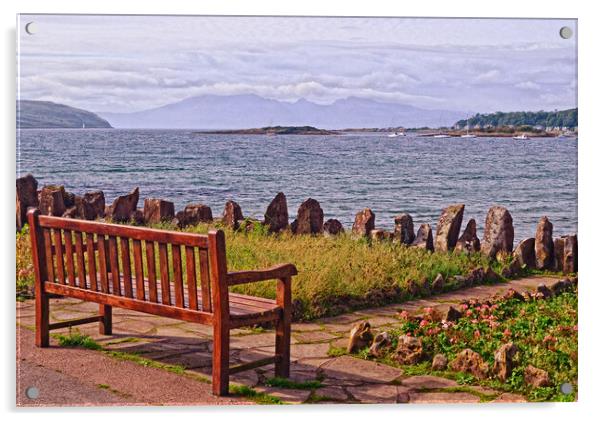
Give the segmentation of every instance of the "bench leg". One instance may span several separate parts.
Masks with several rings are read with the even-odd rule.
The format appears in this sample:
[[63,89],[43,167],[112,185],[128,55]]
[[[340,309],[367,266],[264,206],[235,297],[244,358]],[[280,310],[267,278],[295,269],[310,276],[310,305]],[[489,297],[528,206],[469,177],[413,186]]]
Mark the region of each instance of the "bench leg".
[[99,313],[102,318],[99,324],[99,333],[103,335],[112,335],[112,306],[108,305],[100,304],[99,307]]
[[38,290],[35,299],[36,310],[35,315],[35,322],[36,326],[35,331],[35,343],[37,347],[49,347],[49,299],[47,294]]
[[284,278],[279,280],[277,287],[277,302],[282,310],[282,317],[277,321],[276,328],[276,342],[275,346],[278,359],[275,365],[275,375],[278,377],[289,377],[290,365],[290,347],[291,325],[291,278]]
[[213,393],[214,395],[223,396],[229,394],[229,349],[230,333],[228,328],[220,324],[214,324],[213,341],[214,339],[213,348],[212,384]]

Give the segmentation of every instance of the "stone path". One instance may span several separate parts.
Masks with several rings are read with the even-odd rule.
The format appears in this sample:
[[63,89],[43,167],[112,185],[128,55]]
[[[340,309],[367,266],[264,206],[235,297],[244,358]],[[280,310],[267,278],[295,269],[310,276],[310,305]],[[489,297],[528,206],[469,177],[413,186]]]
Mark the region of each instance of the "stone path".
[[[358,359],[347,355],[335,356],[332,350],[345,347],[351,324],[359,320],[368,320],[375,330],[400,323],[396,316],[402,309],[416,314],[426,307],[446,309],[450,305],[468,298],[485,299],[504,292],[511,287],[520,292],[534,289],[541,283],[549,285],[558,280],[551,277],[531,277],[494,285],[480,286],[404,303],[359,311],[308,323],[294,323],[292,327],[291,366],[291,380],[297,382],[317,380],[324,386],[313,391],[266,386],[265,380],[273,377],[273,368],[268,366],[231,376],[231,382],[245,385],[277,397],[286,402],[294,403],[470,403],[484,400],[496,402],[525,402],[521,396],[478,387],[460,387],[455,381],[432,376],[406,376],[402,370],[370,361]],[[187,372],[209,378],[211,370],[212,330],[210,326],[200,325],[114,308],[113,336],[99,336],[97,323],[76,327],[80,332],[89,335],[107,349],[134,354],[160,363],[183,366]],[[236,329],[231,332],[231,365],[274,355],[274,331],[258,329]],[[51,299],[51,321],[55,322],[95,315],[98,305],[72,299]],[[34,326],[34,301],[17,303],[17,324],[30,329]],[[35,364],[46,367],[52,358],[50,354],[42,352]],[[19,361],[32,345],[27,339],[16,356]],[[187,404],[210,403],[200,395],[197,403],[193,397]],[[87,350],[63,349],[67,353],[94,353]],[[115,389],[128,393],[128,386],[121,385]]]

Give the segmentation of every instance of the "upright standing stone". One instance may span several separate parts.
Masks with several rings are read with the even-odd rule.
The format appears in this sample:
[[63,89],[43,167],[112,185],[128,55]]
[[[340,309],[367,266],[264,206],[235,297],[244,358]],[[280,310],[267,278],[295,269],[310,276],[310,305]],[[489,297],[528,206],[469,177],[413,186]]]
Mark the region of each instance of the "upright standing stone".
[[233,229],[238,229],[240,226],[240,221],[244,220],[244,218],[241,207],[234,201],[230,200],[226,202],[223,213],[223,219],[222,217],[223,224]]
[[38,182],[30,173],[25,176],[16,179],[16,227],[19,231],[27,222],[27,211],[29,207],[38,207],[39,204],[37,192]]
[[289,219],[286,196],[281,192],[279,192],[269,205],[265,214],[264,224],[268,226],[268,231],[274,233],[283,231],[289,226],[288,217]]
[[323,227],[324,235],[327,236],[332,236],[341,234],[345,231],[343,226],[339,220],[335,219],[329,219],[324,223]]
[[507,209],[501,206],[494,206],[489,209],[486,219],[483,240],[481,244],[481,252],[491,259],[495,258],[499,252],[511,253],[513,249],[514,234],[513,221],[511,214]]
[[319,234],[323,233],[323,211],[318,201],[314,199],[310,198],[301,204],[298,210],[296,222],[293,228],[293,232],[296,234]]
[[553,244],[554,244],[553,249],[554,253],[553,270],[559,272],[563,272],[564,258],[564,249],[565,237],[561,237],[559,238],[555,238]]
[[403,213],[395,217],[394,239],[399,241],[403,244],[410,245],[414,241],[415,237],[413,221],[411,215]]
[[165,221],[170,221],[174,219],[175,210],[174,203],[166,200],[148,198],[144,200],[144,205],[143,216],[145,224],[152,224],[159,223]]
[[197,225],[202,222],[212,222],[213,218],[212,211],[210,207],[202,204],[190,204],[185,207],[183,211],[178,211],[175,217],[178,227],[183,228],[187,226],[193,225]]
[[352,233],[357,236],[366,237],[370,236],[370,232],[375,229],[375,214],[368,208],[364,209],[356,214],[354,223],[352,229]]
[[111,217],[114,221],[123,222],[128,221],[132,219],[136,211],[139,198],[139,188],[137,187],[127,195],[120,196],[116,198],[111,206]]
[[569,235],[564,238],[564,250],[563,269],[564,273],[578,273],[578,258],[577,260],[578,252],[577,235]]
[[435,251],[446,252],[455,248],[461,227],[465,205],[463,204],[456,204],[445,208],[442,212],[438,222],[434,245]]
[[429,224],[421,224],[418,230],[414,241],[411,245],[420,248],[424,248],[429,251],[434,251],[433,239],[432,230]]
[[470,219],[463,234],[460,237],[457,242],[455,248],[456,251],[464,251],[469,253],[479,251],[480,249],[480,241],[477,235],[476,221],[474,219]]
[[41,215],[62,216],[67,209],[64,198],[64,186],[49,185],[43,187],[39,195],[39,204]]
[[514,258],[515,258],[520,266],[524,266],[528,268],[535,268],[535,238],[527,238],[518,243],[516,248],[513,253]]
[[537,269],[553,269],[554,259],[553,225],[545,215],[539,221],[537,227],[535,239],[535,247],[536,265]]
[[105,216],[105,197],[103,192],[99,190],[85,193],[82,199],[83,205],[83,218],[89,220],[93,220],[97,218],[101,218]]

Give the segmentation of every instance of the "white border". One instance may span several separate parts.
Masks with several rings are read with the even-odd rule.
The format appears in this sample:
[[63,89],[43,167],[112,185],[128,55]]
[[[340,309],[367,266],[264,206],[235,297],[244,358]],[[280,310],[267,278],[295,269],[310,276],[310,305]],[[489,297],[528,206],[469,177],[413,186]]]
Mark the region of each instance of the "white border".
[[[599,313],[602,280],[595,268],[596,258],[600,251],[600,214],[601,148],[602,140],[600,96],[601,57],[599,43],[602,38],[602,23],[594,2],[559,1],[531,2],[516,0],[493,2],[462,0],[397,2],[380,0],[362,1],[340,0],[305,0],[301,1],[263,0],[244,1],[240,0],[195,2],[182,0],[133,2],[127,3],[122,0],[98,0],[93,3],[79,0],[25,1],[9,3],[5,0],[0,6],[3,38],[2,72],[3,98],[1,102],[3,167],[2,176],[2,219],[1,266],[4,274],[3,287],[2,359],[4,378],[1,384],[0,396],[6,416],[20,415],[29,418],[44,416],[58,416],[65,419],[96,419],[141,413],[145,420],[162,419],[172,413],[179,417],[243,417],[249,420],[283,417],[298,419],[321,415],[342,417],[346,420],[372,418],[397,419],[412,417],[450,419],[507,419],[512,416],[568,420],[593,418],[601,412],[597,407],[601,378]],[[378,406],[307,406],[291,408],[262,407],[249,409],[214,407],[182,408],[141,408],[85,410],[81,409],[51,410],[55,414],[45,414],[36,410],[15,410],[14,405],[14,240],[15,118],[15,22],[17,13],[196,14],[380,16],[498,17],[579,18],[579,131],[579,227],[581,288],[580,293],[580,353],[579,404],[484,405]]]

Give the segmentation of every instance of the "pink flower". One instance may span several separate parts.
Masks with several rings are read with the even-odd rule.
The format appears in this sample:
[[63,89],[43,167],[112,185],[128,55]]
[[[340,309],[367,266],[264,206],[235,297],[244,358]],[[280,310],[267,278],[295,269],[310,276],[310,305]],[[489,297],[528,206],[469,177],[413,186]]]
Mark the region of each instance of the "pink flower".
[[468,305],[466,304],[462,304],[461,307],[462,310],[465,311],[468,309]]
[[575,325],[572,327],[573,331],[578,331],[578,325]]
[[479,322],[478,319],[474,319],[470,322],[472,322],[472,324],[477,324]]
[[399,317],[404,320],[408,320],[409,318],[409,314],[408,312],[404,310],[399,313]]
[[424,309],[425,313],[429,314],[433,312],[433,308],[429,307],[425,308]]
[[420,323],[420,327],[424,327],[428,325],[430,323],[427,320],[423,319]]
[[510,330],[506,328],[503,333],[504,336],[507,337],[511,336],[511,332]]
[[474,337],[476,338],[480,338],[481,335],[479,330],[476,330],[474,333]]
[[465,314],[467,315],[465,316],[469,316],[473,314],[472,310],[468,309]]

